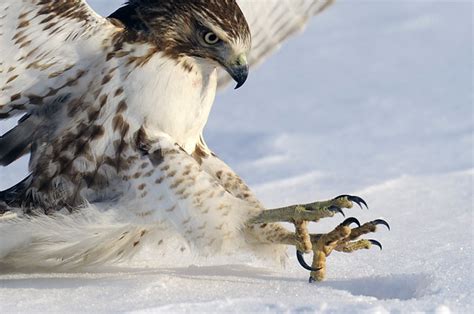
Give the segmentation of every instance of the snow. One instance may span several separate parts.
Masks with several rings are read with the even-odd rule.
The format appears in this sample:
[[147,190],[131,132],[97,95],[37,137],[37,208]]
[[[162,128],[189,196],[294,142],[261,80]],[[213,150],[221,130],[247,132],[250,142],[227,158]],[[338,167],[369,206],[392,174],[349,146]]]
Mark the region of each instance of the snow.
[[[208,144],[245,179],[269,207],[329,198],[346,193],[358,195],[367,200],[370,210],[350,209],[345,212],[364,221],[382,217],[390,222],[393,231],[382,230],[370,236],[382,242],[384,249],[358,252],[351,255],[335,253],[328,258],[328,280],[322,283],[307,284],[308,273],[299,267],[292,256],[286,270],[241,255],[203,259],[188,254],[176,258],[181,262],[160,262],[161,256],[152,250],[144,252],[131,264],[73,273],[0,274],[0,312],[217,312],[406,312],[467,313],[473,311],[473,153],[473,18],[474,4],[470,1],[355,1],[340,1],[326,13],[315,19],[303,36],[293,39],[275,56],[255,71],[243,89],[227,91],[220,95],[211,116],[206,133]],[[0,189],[10,186],[24,175],[26,162],[24,158],[12,168],[0,169]],[[313,231],[324,232],[338,224],[342,218],[337,217],[312,225]],[[89,2],[106,15],[122,1],[96,1]],[[1,124],[2,130],[13,124]]]

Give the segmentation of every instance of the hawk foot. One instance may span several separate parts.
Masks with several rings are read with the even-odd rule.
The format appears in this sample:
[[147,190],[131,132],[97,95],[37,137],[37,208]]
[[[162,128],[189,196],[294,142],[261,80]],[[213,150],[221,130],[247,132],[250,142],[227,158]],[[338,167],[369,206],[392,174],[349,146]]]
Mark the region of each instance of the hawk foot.
[[[297,248],[297,257],[302,267],[311,272],[309,282],[324,280],[326,272],[326,258],[334,251],[349,253],[363,249],[369,249],[374,245],[382,249],[381,243],[372,239],[368,239],[356,240],[361,236],[370,233],[375,232],[378,225],[385,225],[390,231],[390,226],[386,221],[379,219],[361,225],[356,218],[351,217],[347,219],[339,225],[332,231],[326,234],[310,234],[309,236],[312,247],[313,255],[312,265],[310,266],[306,263],[303,257],[304,252]],[[352,229],[350,226],[354,224],[358,226]]]
[[[323,218],[332,217],[336,214],[341,214],[345,217],[343,209],[348,208],[352,208],[354,203],[358,205],[362,210],[364,207],[368,209],[367,203],[361,198],[357,196],[347,195],[341,195],[331,200],[321,201],[302,205],[298,205],[266,210],[247,222],[251,225],[258,225],[265,226],[270,223],[281,222],[287,222],[295,224],[295,233],[285,234],[280,238],[269,240],[277,242],[296,246],[298,261],[302,267],[311,272],[310,281],[321,281],[325,278],[326,270],[326,258],[334,251],[349,253],[363,249],[370,249],[373,245],[383,248],[379,241],[371,239],[367,239],[357,240],[361,236],[370,233],[375,232],[378,225],[385,225],[390,231],[390,226],[386,221],[379,219],[361,225],[357,219],[352,217],[348,218],[332,231],[326,234],[310,234],[308,231],[308,224],[312,221],[317,221]],[[311,265],[308,265],[304,259],[304,254],[313,252],[313,260]],[[358,226],[355,228],[351,228],[352,223]]]

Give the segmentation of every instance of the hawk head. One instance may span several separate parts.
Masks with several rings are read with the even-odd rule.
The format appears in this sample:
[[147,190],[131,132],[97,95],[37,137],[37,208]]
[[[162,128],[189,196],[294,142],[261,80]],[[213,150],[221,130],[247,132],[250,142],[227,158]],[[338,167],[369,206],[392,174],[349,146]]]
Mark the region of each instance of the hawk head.
[[120,20],[128,32],[133,32],[137,37],[155,44],[159,50],[169,57],[178,60],[187,57],[199,58],[221,66],[230,74],[237,83],[236,89],[243,85],[248,75],[248,67],[247,56],[251,46],[251,36],[248,24],[243,14],[235,0],[131,0],[127,5],[119,9],[109,17]]

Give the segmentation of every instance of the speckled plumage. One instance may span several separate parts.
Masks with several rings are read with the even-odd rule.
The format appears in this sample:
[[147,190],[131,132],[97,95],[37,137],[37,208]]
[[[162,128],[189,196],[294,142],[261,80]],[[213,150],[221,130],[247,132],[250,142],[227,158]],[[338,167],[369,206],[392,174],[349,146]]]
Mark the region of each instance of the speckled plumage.
[[[0,214],[10,211],[20,215],[6,224],[21,231],[21,224],[35,227],[34,218],[44,222],[36,224],[40,235],[47,231],[40,226],[66,221],[62,213],[69,212],[72,218],[93,205],[99,212],[112,211],[133,227],[111,231],[106,228],[99,240],[118,241],[113,249],[101,254],[90,247],[97,244],[84,224],[70,227],[72,231],[84,238],[84,245],[73,244],[60,248],[55,244],[65,242],[67,228],[42,249],[33,236],[25,247],[33,247],[42,265],[72,264],[77,265],[121,258],[140,246],[140,238],[154,234],[159,228],[163,233],[178,235],[205,253],[245,247],[259,253],[270,252],[276,257],[284,257],[284,249],[277,240],[289,235],[279,224],[246,225],[247,221],[265,209],[243,181],[206,146],[202,134],[218,85],[226,81],[219,68],[227,66],[226,59],[248,54],[250,64],[256,64],[282,41],[304,25],[311,16],[333,1],[310,0],[270,2],[266,10],[251,1],[215,0],[132,1],[107,19],[98,16],[81,0],[44,1],[40,0],[7,1],[0,3],[0,119],[23,115],[17,127],[0,138],[0,164],[6,166],[24,154],[31,153],[30,176],[16,186],[0,194]],[[28,255],[16,247],[7,252],[0,252],[0,260],[11,265],[24,265]],[[224,45],[219,49],[203,44],[201,34],[210,30],[219,36]],[[286,22],[273,19],[270,26],[257,20],[258,16],[277,16],[290,8],[294,9]],[[255,50],[250,51],[252,35],[256,40]],[[127,234],[130,240],[120,242]]]

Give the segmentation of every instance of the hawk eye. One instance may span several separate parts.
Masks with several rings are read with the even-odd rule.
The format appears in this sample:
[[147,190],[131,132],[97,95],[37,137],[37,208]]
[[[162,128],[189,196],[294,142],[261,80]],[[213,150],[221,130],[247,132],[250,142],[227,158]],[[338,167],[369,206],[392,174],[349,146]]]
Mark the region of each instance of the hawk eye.
[[220,38],[213,32],[208,32],[204,35],[204,39],[206,43],[210,45],[214,45],[220,42]]

